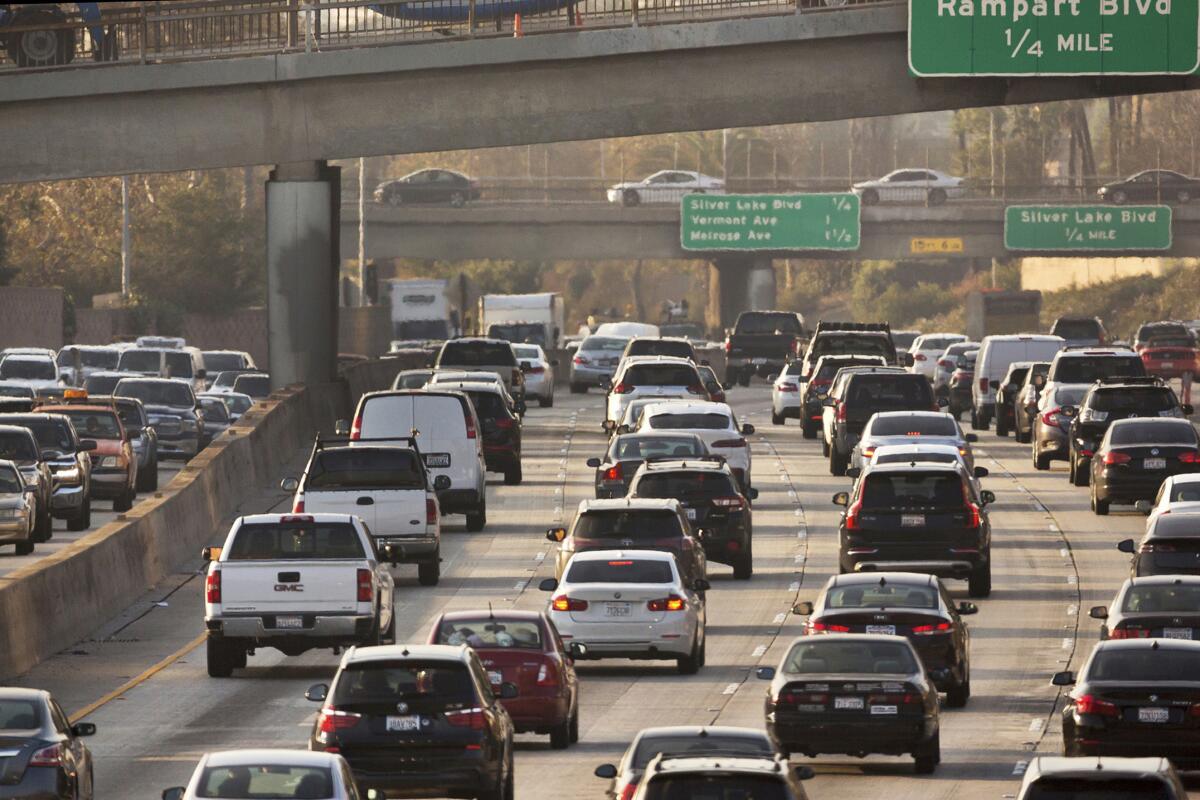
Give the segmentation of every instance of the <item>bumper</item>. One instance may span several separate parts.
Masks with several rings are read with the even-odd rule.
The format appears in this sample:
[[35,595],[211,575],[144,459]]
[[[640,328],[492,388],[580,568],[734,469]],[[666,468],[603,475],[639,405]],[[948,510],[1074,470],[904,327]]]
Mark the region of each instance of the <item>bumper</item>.
[[1100,472],[1097,482],[1097,495],[1103,499],[1119,502],[1135,502],[1139,500],[1153,500],[1163,482],[1171,473],[1164,473],[1144,476],[1120,475],[1112,476],[1107,468]]
[[543,697],[532,696],[501,701],[502,705],[509,714],[518,732],[528,732],[547,733],[553,728],[561,725],[570,718],[570,702],[567,696],[552,695]]
[[439,557],[439,540],[437,536],[415,536],[411,537],[373,537],[381,554],[385,545],[391,545],[394,560],[388,562],[393,564],[406,563],[420,563],[434,561]]
[[639,660],[670,660],[689,655],[693,649],[693,635],[685,622],[645,624],[631,623],[573,623],[565,612],[551,612],[551,617],[564,640],[568,642],[579,642],[587,645],[587,653],[583,660],[596,660],[606,658],[621,658]]
[[46,767],[33,767],[26,769],[20,783],[13,785],[0,784],[0,800],[67,800],[75,796],[65,776],[59,769]]
[[75,486],[60,486],[55,489],[52,496],[51,505],[52,513],[56,515],[63,514],[72,515],[82,507],[85,499],[82,485]]
[[895,718],[877,721],[839,721],[828,714],[792,715],[783,720],[774,720],[768,715],[767,734],[780,750],[808,755],[827,754],[843,754],[858,755],[873,754],[902,755],[919,751],[937,733],[938,725],[935,718]]
[[701,540],[706,559],[712,561],[729,565],[740,558],[749,550],[751,538],[749,531],[742,525],[729,525],[711,528],[705,527],[701,522],[700,527],[702,531]]
[[1200,764],[1200,738],[1195,730],[1180,730],[1176,727],[1157,731],[1116,731],[1097,726],[1076,725],[1073,737],[1064,733],[1064,740],[1075,744],[1082,755],[1094,756],[1145,757],[1165,757],[1170,759],[1177,768],[1196,769]]
[[520,465],[521,461],[519,452],[507,446],[501,446],[491,447],[485,444],[484,449],[485,465],[488,472],[502,472]]
[[[273,646],[277,643],[302,643],[310,647],[329,646],[338,643],[354,644],[363,641],[371,630],[375,622],[375,616],[341,615],[317,615],[300,611],[288,614],[274,614],[238,617],[231,616],[215,618],[206,618],[205,622],[211,636],[214,632],[228,639],[244,639]],[[278,616],[301,616],[304,628],[298,629],[275,627]]]
[[1065,460],[1069,458],[1069,446],[1067,434],[1056,428],[1047,428],[1044,424],[1039,427],[1035,426],[1037,437],[1034,442],[1034,446],[1038,454],[1058,459]]
[[444,797],[473,798],[481,795],[498,782],[500,763],[490,763],[481,751],[465,751],[451,762],[446,759],[429,759],[397,749],[393,755],[360,756],[343,748],[342,754],[348,762],[357,784],[364,797],[369,789],[382,790],[390,796],[410,798],[439,798]]
[[599,367],[573,366],[570,375],[570,382],[573,383],[591,386],[598,386],[603,380],[612,378],[615,373],[616,365],[609,367]]
[[800,399],[797,392],[773,392],[773,409],[777,410],[783,417],[800,418],[803,405]]
[[450,489],[443,492],[438,493],[439,506],[443,514],[474,512],[479,506],[481,502],[480,492],[474,489]]
[[134,484],[134,476],[127,470],[109,471],[103,471],[93,470],[90,488],[90,496],[94,498],[111,499],[123,496],[131,490]]
[[900,571],[934,575],[939,577],[965,579],[975,569],[987,563],[986,557],[981,554],[960,554],[948,555],[944,553],[919,555],[907,558],[897,554],[884,553],[872,554],[841,554],[841,567],[849,572],[859,573]]

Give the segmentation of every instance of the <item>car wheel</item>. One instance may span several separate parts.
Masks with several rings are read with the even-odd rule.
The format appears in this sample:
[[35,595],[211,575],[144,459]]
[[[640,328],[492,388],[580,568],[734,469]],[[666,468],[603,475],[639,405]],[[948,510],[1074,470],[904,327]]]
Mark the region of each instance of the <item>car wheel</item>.
[[135,494],[134,489],[130,491],[118,498],[113,500],[113,510],[116,512],[124,512],[129,510],[133,505]]
[[578,706],[577,706],[572,714],[570,722],[570,743],[577,743],[580,737],[579,730],[579,715]]
[[222,639],[209,637],[206,643],[206,663],[208,676],[215,678],[226,678],[231,677],[236,665],[233,649]]
[[34,532],[34,539],[38,542],[45,542],[50,540],[52,536],[53,520],[48,504],[44,504],[44,510],[40,509],[38,514]]
[[520,485],[523,475],[522,466],[519,462],[504,471],[504,484],[511,486]]
[[733,575],[736,580],[751,580],[753,573],[753,555],[752,550],[749,546],[743,555],[737,560],[733,566]]
[[914,754],[915,770],[916,774],[920,774],[925,775],[933,773],[940,762],[940,730],[928,744],[923,747],[920,752]]
[[438,585],[440,578],[440,558],[436,553],[434,557],[431,561],[418,563],[418,581],[421,586],[434,586]]
[[944,189],[934,188],[928,194],[928,202],[930,206],[942,206],[947,200],[947,195]]
[[785,425],[785,417],[781,414],[777,413],[772,407],[771,416],[771,420],[772,424],[777,425]]
[[861,198],[861,205],[868,206],[876,205],[879,203],[880,199],[878,192],[874,189],[867,189],[862,192]]
[[1191,200],[1191,195],[1189,190],[1186,189],[1182,189],[1177,192],[1176,197],[1177,201],[1181,204],[1188,204]]
[[848,456],[841,454],[839,450],[835,447],[830,448],[829,464],[830,474],[836,476],[844,476],[848,465]]
[[552,407],[554,403],[553,395],[546,397],[539,397],[538,400],[539,407],[544,408]]
[[739,386],[746,387],[750,386],[752,378],[752,373],[748,370],[744,370],[738,375],[737,382]]
[[622,194],[622,205],[629,207],[634,207],[640,205],[641,199],[637,191],[632,189],[625,189]]
[[971,414],[970,423],[972,430],[982,430],[983,426],[981,425],[979,416],[975,408],[971,407]]
[[1037,454],[1035,447],[1031,448],[1033,455],[1033,464],[1036,470],[1043,471],[1050,469],[1050,458],[1047,456]]
[[822,437],[822,453],[824,457],[828,458],[830,455],[830,447],[828,442]]
[[1113,204],[1122,205],[1126,203],[1128,199],[1126,192],[1122,190],[1116,190],[1111,195]]
[[588,390],[587,385],[579,383],[571,383],[569,387],[570,393],[575,394],[586,394]]
[[1007,438],[1008,433],[1008,428],[1007,423],[1001,415],[997,415],[995,432],[997,437]]
[[486,509],[486,500],[484,500],[475,512],[466,513],[466,525],[468,532],[478,532],[483,530],[486,525],[487,520]]
[[451,193],[449,200],[451,206],[455,208],[462,208],[466,203],[466,196],[461,192],[456,191],[456,192]]
[[693,646],[691,652],[688,656],[677,657],[677,669],[679,674],[684,675],[695,675],[699,670],[700,666],[699,643],[699,631],[697,631],[693,642]]
[[970,574],[968,580],[968,593],[971,598],[982,598],[990,595],[992,581],[989,561],[973,570]]
[[969,677],[962,682],[951,687],[947,694],[947,706],[951,708],[962,708],[967,705],[971,692],[971,687]]
[[90,498],[86,498],[83,506],[75,516],[67,521],[68,530],[75,532],[86,530],[90,525]]
[[1079,487],[1087,487],[1090,483],[1090,470],[1082,468],[1084,466],[1076,461],[1074,465],[1072,477],[1072,485]]
[[806,420],[801,423],[803,438],[811,440],[816,438],[817,432],[817,426],[811,422]]
[[567,749],[570,743],[570,719],[551,729],[550,736],[550,744],[552,749],[557,750],[562,750]]
[[1094,513],[1099,516],[1105,516],[1109,514],[1110,502],[1107,498],[1099,498],[1096,487],[1093,484],[1091,494],[1091,507]]
[[24,542],[19,542],[15,543],[15,554],[18,556],[25,556],[33,553],[35,545],[32,538]]

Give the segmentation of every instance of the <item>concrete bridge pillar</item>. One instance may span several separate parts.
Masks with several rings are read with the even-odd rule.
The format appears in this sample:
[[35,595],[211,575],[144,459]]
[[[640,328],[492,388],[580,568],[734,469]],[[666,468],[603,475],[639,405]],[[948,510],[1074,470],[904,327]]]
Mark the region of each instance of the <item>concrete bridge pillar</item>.
[[340,169],[321,161],[280,164],[272,171],[266,185],[266,219],[268,362],[273,389],[296,383],[327,383],[335,378],[338,335],[338,305],[337,280],[340,263]]
[[709,274],[709,296],[705,320],[708,328],[723,330],[732,326],[741,312],[747,310],[768,310],[776,307],[776,283],[772,259],[750,255],[739,256],[723,256],[710,263]]

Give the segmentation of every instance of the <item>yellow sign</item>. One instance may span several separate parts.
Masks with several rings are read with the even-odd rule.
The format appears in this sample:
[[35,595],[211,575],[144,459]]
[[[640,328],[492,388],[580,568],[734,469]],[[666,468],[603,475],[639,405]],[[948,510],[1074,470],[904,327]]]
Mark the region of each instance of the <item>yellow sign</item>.
[[910,248],[912,254],[964,253],[964,242],[962,238],[954,237],[952,238],[912,238]]

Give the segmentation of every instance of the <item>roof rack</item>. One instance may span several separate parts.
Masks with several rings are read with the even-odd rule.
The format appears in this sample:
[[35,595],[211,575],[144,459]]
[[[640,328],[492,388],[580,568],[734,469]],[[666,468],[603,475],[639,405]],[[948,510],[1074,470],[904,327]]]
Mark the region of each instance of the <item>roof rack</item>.
[[842,321],[828,321],[822,320],[818,322],[816,330],[817,333],[824,331],[857,331],[886,332],[890,334],[890,323],[885,322],[881,323],[865,323]]
[[704,456],[655,456],[642,460],[648,467],[666,462],[682,463],[685,468],[689,462],[694,463],[700,462],[707,463],[712,463],[720,465],[727,463],[726,456],[715,454],[711,454]]
[[1166,385],[1164,379],[1158,376],[1115,376],[1097,379],[1094,383],[1098,386],[1121,385],[1139,385],[1162,386]]

